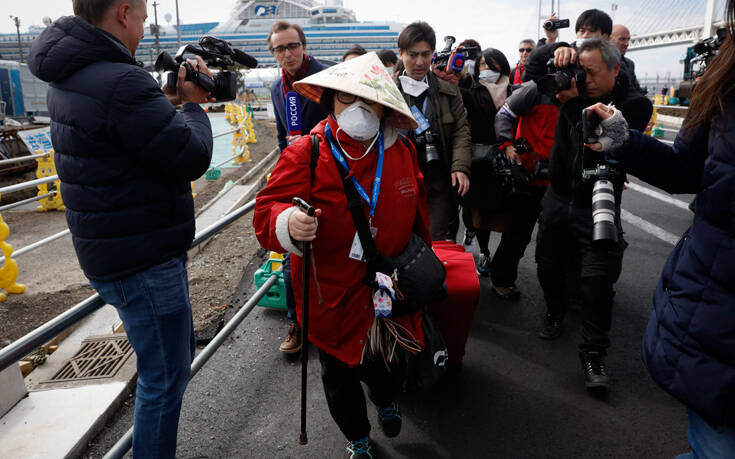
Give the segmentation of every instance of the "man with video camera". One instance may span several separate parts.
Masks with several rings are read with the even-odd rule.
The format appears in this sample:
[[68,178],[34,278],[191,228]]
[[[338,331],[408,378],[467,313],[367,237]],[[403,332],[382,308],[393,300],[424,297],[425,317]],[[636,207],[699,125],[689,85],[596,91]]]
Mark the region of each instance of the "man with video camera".
[[[66,208],[66,217],[81,268],[104,301],[116,307],[137,358],[138,375],[134,419],[133,450],[134,457],[174,457],[181,401],[188,382],[195,344],[185,258],[195,233],[194,206],[189,182],[201,176],[210,165],[213,143],[210,121],[199,104],[208,101],[209,92],[186,80],[187,70],[180,66],[176,91],[162,92],[154,78],[133,58],[143,34],[147,11],[146,0],[73,0],[74,16],[62,17],[45,29],[33,43],[29,58],[29,68],[39,78],[50,83],[47,96],[56,164]],[[212,77],[203,60],[188,60],[191,68]],[[174,107],[183,104],[180,112]]]
[[415,22],[406,26],[398,38],[399,55],[405,69],[396,82],[419,125],[417,129],[410,132],[410,138],[416,145],[419,163],[427,189],[430,220],[431,240],[446,240],[455,241],[459,225],[459,217],[457,195],[464,196],[470,189],[471,147],[469,124],[461,93],[456,85],[439,78],[430,71],[436,43],[436,36],[431,26],[424,22]]
[[609,334],[614,293],[613,286],[620,274],[625,243],[620,220],[620,205],[625,175],[600,155],[584,146],[586,142],[584,128],[594,132],[593,119],[583,119],[583,109],[596,102],[615,105],[626,117],[633,128],[643,131],[652,113],[652,103],[630,87],[621,69],[621,53],[607,40],[606,31],[601,38],[578,41],[576,49],[568,47],[557,49],[551,73],[539,81],[540,91],[555,91],[559,100],[564,102],[560,109],[550,159],[550,186],[543,199],[536,251],[538,278],[543,289],[548,310],[539,337],[552,340],[562,334],[562,323],[567,307],[566,275],[570,270],[579,271],[582,302],[582,339],[579,348],[586,388],[606,389],[611,385],[604,360],[610,343]]

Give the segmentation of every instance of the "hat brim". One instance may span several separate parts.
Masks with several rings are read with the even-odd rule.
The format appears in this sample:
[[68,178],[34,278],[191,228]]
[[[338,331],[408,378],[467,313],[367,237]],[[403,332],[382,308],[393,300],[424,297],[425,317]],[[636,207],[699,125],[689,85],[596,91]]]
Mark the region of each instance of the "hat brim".
[[386,121],[399,128],[408,129],[416,129],[418,125],[404,99],[402,94],[374,51],[328,68],[294,83],[295,90],[309,99],[319,103],[326,88],[355,95],[369,101],[377,103],[391,109],[393,113]]

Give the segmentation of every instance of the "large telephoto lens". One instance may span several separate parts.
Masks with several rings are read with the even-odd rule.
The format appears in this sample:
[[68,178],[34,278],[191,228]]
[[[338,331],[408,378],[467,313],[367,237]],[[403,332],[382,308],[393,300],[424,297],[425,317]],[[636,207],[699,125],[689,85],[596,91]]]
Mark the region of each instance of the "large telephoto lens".
[[592,202],[593,232],[592,241],[596,243],[604,243],[617,244],[617,228],[615,224],[615,200],[613,183],[607,180],[601,179],[595,182],[593,187]]

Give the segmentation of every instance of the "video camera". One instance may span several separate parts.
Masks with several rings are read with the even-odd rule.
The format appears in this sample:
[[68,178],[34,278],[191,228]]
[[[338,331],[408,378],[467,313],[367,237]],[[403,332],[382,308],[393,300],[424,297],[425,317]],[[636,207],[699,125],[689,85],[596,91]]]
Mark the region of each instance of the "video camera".
[[566,28],[570,27],[570,19],[550,19],[544,22],[543,27],[546,30],[551,31],[559,29]]
[[[211,96],[220,101],[234,100],[237,95],[237,79],[235,73],[230,70],[240,67],[253,68],[257,66],[257,60],[249,55],[233,47],[226,41],[210,36],[204,36],[199,39],[199,47],[188,45],[181,46],[174,57],[164,51],[159,54],[154,66],[157,72],[169,71],[166,82],[167,87],[175,89],[177,84],[179,67],[183,66],[186,70],[185,81],[191,81],[211,93]],[[212,78],[196,69],[185,61],[184,56],[187,52],[202,57],[208,67],[221,69]]]
[[439,52],[435,52],[433,56],[432,62],[435,68],[442,70],[448,66],[452,73],[461,73],[467,60],[476,60],[481,50],[477,47],[471,47],[459,46],[452,50],[452,46],[456,40],[454,36],[444,36],[445,44],[444,49]]
[[547,74],[541,77],[537,83],[539,91],[542,93],[553,96],[559,92],[565,90],[570,89],[572,80],[576,80],[576,87],[581,95],[584,91],[584,87],[586,79],[586,72],[575,62],[564,68],[558,68],[554,66],[554,58],[552,57],[547,62]]
[[[583,162],[582,181],[593,183],[592,200],[593,233],[592,238],[593,243],[610,245],[618,243],[618,230],[615,224],[615,203],[614,182],[619,181],[624,177],[624,173],[606,160],[601,152],[595,152],[594,158],[591,164],[588,164],[586,155],[583,156]],[[599,129],[600,119],[595,113],[584,108],[582,117],[583,143],[594,143],[601,134]],[[591,151],[587,147],[582,147],[584,152]]]
[[692,73],[703,73],[713,57],[719,54],[719,49],[729,33],[726,28],[719,28],[714,36],[705,39],[698,42],[693,46],[692,50],[696,55],[690,62],[693,69],[696,67],[698,68]]

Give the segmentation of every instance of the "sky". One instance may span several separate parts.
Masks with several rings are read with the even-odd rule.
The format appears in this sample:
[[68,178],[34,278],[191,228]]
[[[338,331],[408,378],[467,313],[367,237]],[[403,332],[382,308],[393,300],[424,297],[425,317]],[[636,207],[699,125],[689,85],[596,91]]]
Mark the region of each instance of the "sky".
[[[433,26],[437,35],[437,47],[441,49],[444,35],[453,35],[460,41],[466,38],[475,38],[484,47],[500,48],[512,65],[518,60],[518,43],[522,38],[537,38],[536,0],[343,0],[344,6],[354,10],[359,21],[378,21],[391,20],[408,24],[416,20],[424,20]],[[6,15],[13,15],[21,18],[21,29],[25,31],[30,24],[41,24],[44,15],[54,19],[64,15],[72,14],[72,0],[14,0],[12,6],[3,6],[5,14],[0,17],[0,32],[15,32],[14,24]],[[660,76],[678,78],[682,72],[681,60],[685,54],[686,44],[650,50],[630,51],[627,56],[636,62],[636,72],[639,78]],[[567,41],[574,40],[574,23],[578,14],[588,8],[599,8],[615,18],[630,17],[640,9],[641,0],[562,0],[559,9],[560,18],[570,18],[572,27],[561,31],[560,39]],[[221,21],[229,16],[236,0],[179,0],[179,10],[182,23]],[[175,17],[175,0],[158,0],[159,22],[164,23],[164,15],[170,12]],[[551,12],[551,0],[542,0],[542,13],[548,16]],[[153,1],[148,0],[149,20],[153,20]],[[618,4],[617,12],[611,12],[613,3]],[[659,0],[662,6],[666,4],[666,0]],[[3,0],[6,5],[11,1]]]

